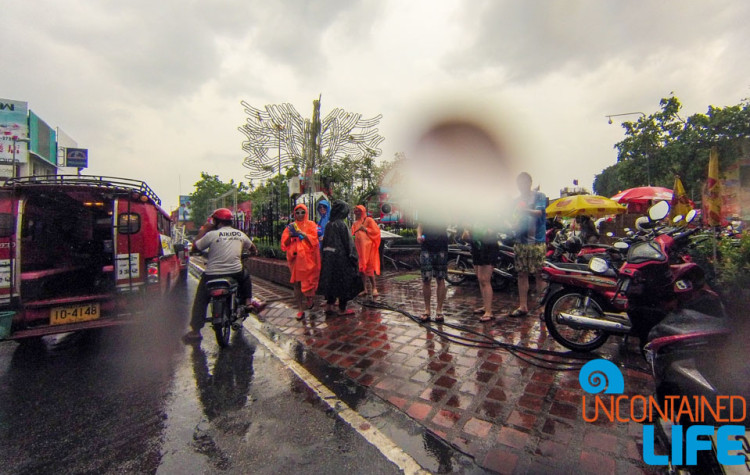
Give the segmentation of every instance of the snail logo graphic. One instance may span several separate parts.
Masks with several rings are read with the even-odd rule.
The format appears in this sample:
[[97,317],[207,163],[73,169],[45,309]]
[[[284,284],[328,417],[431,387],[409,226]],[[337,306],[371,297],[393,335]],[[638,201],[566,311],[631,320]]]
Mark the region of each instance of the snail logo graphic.
[[602,359],[597,359],[588,362],[582,368],[579,374],[579,382],[582,388],[587,392],[591,394],[596,394],[600,393],[609,394],[622,394],[624,391],[624,379],[622,373],[618,367],[610,361]]
[[[593,397],[593,404],[587,404],[585,393],[582,402],[584,422],[594,423],[601,417],[611,422],[635,422],[643,424],[643,461],[650,465],[697,465],[697,451],[710,451],[715,449],[705,437],[713,437],[717,459],[721,465],[744,465],[749,458],[750,446],[747,451],[742,444],[746,439],[744,425],[724,425],[716,427],[702,423],[709,412],[715,422],[741,422],[742,418],[735,418],[733,414],[746,414],[746,402],[741,396],[717,396],[714,404],[705,397],[692,396],[667,396],[660,403],[654,396],[624,395],[624,378],[620,369],[612,361],[597,359],[585,363],[579,374],[579,383],[584,391]],[[657,455],[655,449],[655,422],[660,418],[671,422],[671,455]],[[729,415],[721,418],[722,411],[727,409]],[[683,426],[683,421],[688,421],[689,425]]]

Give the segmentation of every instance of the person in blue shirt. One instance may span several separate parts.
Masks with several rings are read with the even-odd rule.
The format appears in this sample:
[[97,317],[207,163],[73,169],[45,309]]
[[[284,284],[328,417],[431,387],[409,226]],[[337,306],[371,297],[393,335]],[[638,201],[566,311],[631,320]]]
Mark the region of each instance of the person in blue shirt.
[[528,173],[523,172],[518,175],[516,182],[520,194],[514,201],[513,215],[517,241],[514,247],[515,255],[515,265],[518,275],[519,306],[509,315],[515,317],[522,317],[528,314],[529,310],[528,304],[529,274],[536,274],[537,295],[542,295],[545,284],[541,277],[541,270],[544,264],[545,253],[546,215],[547,199],[544,194],[531,188],[532,178]]

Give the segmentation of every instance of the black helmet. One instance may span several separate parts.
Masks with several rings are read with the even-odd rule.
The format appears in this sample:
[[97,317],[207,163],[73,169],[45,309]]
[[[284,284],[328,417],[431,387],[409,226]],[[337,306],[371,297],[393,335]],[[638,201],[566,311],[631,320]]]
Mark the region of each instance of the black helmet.
[[580,237],[575,235],[568,238],[563,245],[565,251],[576,254],[581,251],[583,243]]

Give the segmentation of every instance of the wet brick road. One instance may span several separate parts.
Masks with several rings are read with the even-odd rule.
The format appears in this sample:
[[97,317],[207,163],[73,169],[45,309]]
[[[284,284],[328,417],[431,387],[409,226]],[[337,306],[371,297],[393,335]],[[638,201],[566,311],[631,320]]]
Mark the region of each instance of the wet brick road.
[[[275,333],[295,339],[304,347],[403,412],[450,445],[472,456],[480,467],[500,473],[653,473],[654,469],[642,463],[642,426],[636,423],[584,422],[583,408],[577,368],[569,371],[541,368],[533,356],[488,346],[484,338],[532,349],[564,351],[548,334],[537,314],[521,318],[504,317],[493,324],[481,324],[471,310],[479,305],[479,292],[475,281],[449,288],[445,309],[446,323],[423,326],[396,309],[415,315],[422,312],[421,282],[417,273],[390,273],[380,277],[378,307],[351,303],[357,314],[351,317],[327,316],[317,306],[304,321],[295,321],[290,289],[255,279],[255,295],[269,301],[269,305],[259,318]],[[623,344],[622,338],[612,338],[596,354],[620,364],[625,378],[625,395],[653,394],[653,383],[635,343]],[[513,309],[518,295],[511,290],[495,293],[495,313],[507,313]],[[449,340],[441,336],[441,331],[453,335]],[[555,361],[570,361],[550,356],[546,357]]]

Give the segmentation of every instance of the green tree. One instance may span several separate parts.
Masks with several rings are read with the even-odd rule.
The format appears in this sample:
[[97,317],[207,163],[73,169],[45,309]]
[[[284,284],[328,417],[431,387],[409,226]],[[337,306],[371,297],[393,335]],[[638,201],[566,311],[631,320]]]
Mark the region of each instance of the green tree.
[[660,110],[637,120],[623,122],[622,126],[625,131],[625,138],[614,146],[618,151],[617,163],[607,168],[594,178],[594,192],[608,197],[623,189],[650,184],[656,186],[673,187],[675,174],[680,176],[689,196],[695,200],[700,198],[702,186],[706,179],[709,150],[713,145],[719,148],[720,164],[722,169],[734,163],[741,154],[741,141],[750,136],[750,103],[746,100],[737,105],[722,108],[709,105],[706,114],[695,114],[684,119],[678,114],[682,106],[678,98],[672,96],[660,100]]
[[248,189],[247,185],[241,183],[237,184],[232,180],[228,183],[222,182],[217,175],[210,175],[205,172],[201,172],[201,179],[194,184],[195,190],[190,196],[194,223],[203,223],[213,211],[213,207],[212,200],[227,192],[234,190],[238,191],[237,202],[240,203],[249,199]]

